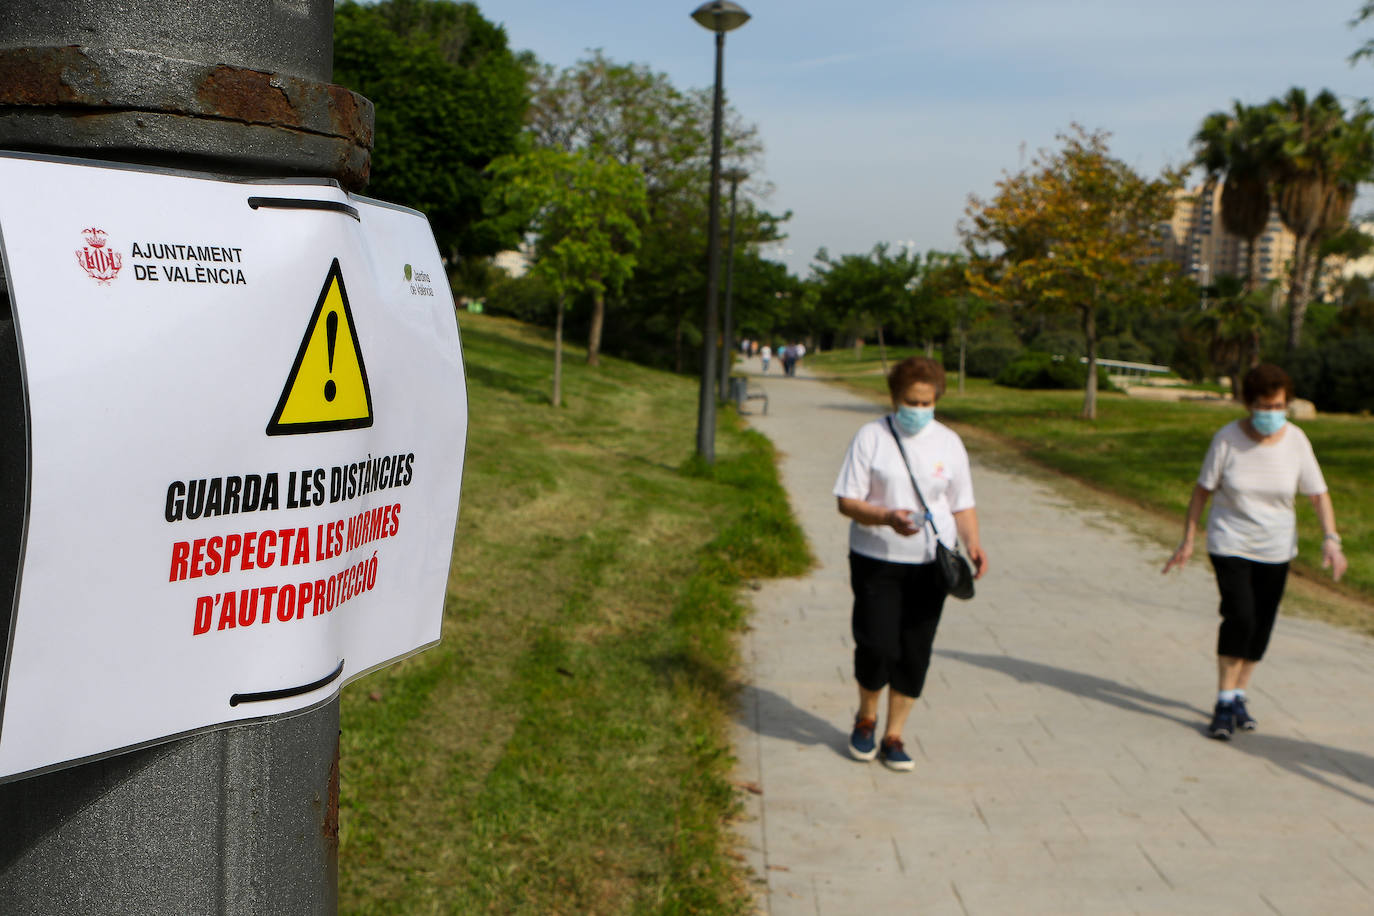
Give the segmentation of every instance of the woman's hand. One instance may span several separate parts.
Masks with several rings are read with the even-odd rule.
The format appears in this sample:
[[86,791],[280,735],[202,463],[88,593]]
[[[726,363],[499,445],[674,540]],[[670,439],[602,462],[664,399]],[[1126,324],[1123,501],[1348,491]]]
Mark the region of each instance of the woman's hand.
[[900,535],[910,536],[918,532],[924,524],[924,516],[913,510],[893,509],[854,498],[838,497],[837,502],[838,511],[843,515],[863,525],[890,527]]
[[1180,569],[1187,564],[1193,554],[1194,546],[1192,539],[1188,538],[1181,542],[1176,549],[1174,553],[1163,568],[1162,573],[1166,574],[1176,567]]
[[911,536],[920,530],[924,520],[918,517],[914,510],[902,510],[894,509],[888,511],[883,523],[890,527],[900,535],[905,536]]
[[1322,556],[1322,569],[1332,569],[1333,581],[1338,582],[1348,567],[1348,562],[1343,553],[1341,544],[1333,538],[1323,540]]
[[981,544],[975,542],[966,546],[969,560],[974,564],[974,580],[980,579],[986,572],[988,568],[988,558],[986,552],[982,549]]

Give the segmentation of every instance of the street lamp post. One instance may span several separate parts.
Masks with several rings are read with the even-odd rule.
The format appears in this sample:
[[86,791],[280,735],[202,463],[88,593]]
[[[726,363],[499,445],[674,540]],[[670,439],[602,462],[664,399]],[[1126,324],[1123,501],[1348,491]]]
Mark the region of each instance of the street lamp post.
[[719,274],[719,192],[723,104],[722,97],[724,37],[726,32],[742,26],[751,16],[739,6],[728,0],[711,0],[697,8],[691,15],[696,22],[715,33],[715,81],[714,85],[709,200],[707,298],[703,327],[703,342],[696,449],[697,455],[709,464],[714,462],[716,333]]
[[734,331],[732,317],[732,296],[736,217],[737,186],[748,177],[748,173],[741,168],[735,167],[722,172],[722,177],[731,184],[730,216],[727,238],[727,256],[722,347],[721,352],[720,381],[720,396],[723,400],[729,396],[729,383],[734,345]]

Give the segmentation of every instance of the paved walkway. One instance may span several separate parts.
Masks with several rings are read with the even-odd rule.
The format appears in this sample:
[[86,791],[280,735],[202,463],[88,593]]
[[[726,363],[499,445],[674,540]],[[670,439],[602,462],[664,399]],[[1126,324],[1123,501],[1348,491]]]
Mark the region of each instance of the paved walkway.
[[1205,559],[1166,579],[1159,574],[1166,553],[1101,514],[1077,508],[1039,484],[974,462],[975,489],[991,570],[971,602],[948,601],[925,694],[911,715],[905,737],[917,769],[905,775],[849,759],[844,749],[856,702],[848,631],[847,522],[836,513],[831,488],[849,438],[861,423],[881,412],[868,401],[808,378],[782,379],[776,369],[761,381],[771,398],[767,417],[750,401],[751,422],[778,445],[785,484],[820,565],[805,579],[768,582],[755,596],[754,626],[743,647],[748,680],[736,734],[740,784],[755,784],[739,832],[759,880],[759,910],[773,916],[874,914],[1374,914],[1374,642],[1322,624],[1283,618],[1250,693],[1261,730],[1226,743],[1204,737],[1214,693],[1215,588]]

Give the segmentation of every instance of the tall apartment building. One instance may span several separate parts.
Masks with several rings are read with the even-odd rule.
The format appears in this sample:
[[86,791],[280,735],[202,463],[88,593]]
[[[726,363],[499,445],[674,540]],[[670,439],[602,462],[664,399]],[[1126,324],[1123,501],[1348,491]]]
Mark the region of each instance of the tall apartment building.
[[[1244,276],[1246,269],[1246,240],[1225,230],[1221,218],[1221,182],[1175,191],[1175,206],[1164,245],[1164,256],[1180,265],[1187,274],[1202,284],[1209,284],[1222,275]],[[1271,209],[1268,224],[1263,234],[1257,239],[1259,276],[1262,282],[1286,279],[1289,263],[1294,253],[1295,237],[1281,222],[1275,209]]]

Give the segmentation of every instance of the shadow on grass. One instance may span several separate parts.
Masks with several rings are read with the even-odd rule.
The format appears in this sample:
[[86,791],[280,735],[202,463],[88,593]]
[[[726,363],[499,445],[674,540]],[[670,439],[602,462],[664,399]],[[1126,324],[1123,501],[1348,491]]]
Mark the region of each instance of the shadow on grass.
[[[465,345],[481,343],[503,351],[538,357],[551,363],[553,354],[552,343],[552,332],[536,328],[529,329],[542,340],[547,339],[548,343],[536,343],[485,330],[470,327],[461,327],[461,335]],[[564,350],[566,359],[569,351]]]
[[470,363],[464,367],[470,383],[475,383],[494,390],[498,390],[513,394],[531,402],[547,402],[550,396],[549,391],[542,387],[536,389],[531,381],[514,373]]
[[[936,649],[937,655],[1004,674],[1022,683],[1036,683],[1062,690],[1084,699],[1104,703],[1123,710],[1168,720],[1205,737],[1210,712],[1186,703],[1096,676],[1007,656]],[[1363,753],[1276,735],[1245,733],[1236,735],[1230,742],[1238,751],[1261,758],[1296,776],[1300,776],[1367,805],[1374,806],[1374,794],[1363,794],[1329,781],[1331,776],[1344,777],[1374,791],[1374,757]]]
[[737,719],[760,736],[780,739],[804,746],[826,746],[840,756],[847,758],[848,734],[829,722],[805,710],[799,708],[785,698],[769,690],[753,685],[744,685],[739,692]]

